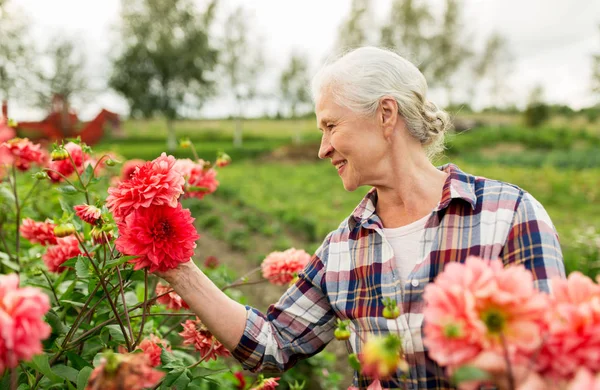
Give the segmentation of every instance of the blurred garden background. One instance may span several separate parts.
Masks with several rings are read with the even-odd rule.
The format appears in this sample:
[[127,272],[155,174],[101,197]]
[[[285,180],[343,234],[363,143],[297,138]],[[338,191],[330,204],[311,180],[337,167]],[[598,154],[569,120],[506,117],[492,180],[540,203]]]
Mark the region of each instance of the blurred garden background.
[[[241,1],[142,0],[94,2],[25,0],[0,0],[0,97],[5,115],[18,122],[18,135],[47,143],[79,134],[97,150],[113,151],[125,159],[139,158],[149,160],[166,151],[178,157],[192,157],[190,150],[178,147],[179,139],[190,138],[201,158],[214,159],[217,150],[227,151],[234,162],[219,172],[220,187],[214,195],[191,206],[201,237],[196,254],[199,261],[213,255],[240,273],[258,266],[268,252],[295,247],[314,251],[328,232],[349,215],[368,189],[346,193],[329,161],[317,160],[319,136],[307,87],[311,76],[327,58],[346,49],[368,44],[390,47],[418,65],[430,83],[430,99],[447,109],[454,119],[455,129],[448,137],[447,149],[439,164],[451,161],[467,172],[513,183],[532,193],[547,209],[558,230],[568,271],[579,270],[594,277],[600,270],[600,2],[594,0],[556,1],[447,0]],[[285,375],[306,378],[300,370],[313,370],[321,388],[334,388],[344,373],[324,370],[336,357],[326,354]],[[247,301],[263,310],[284,291],[270,286],[248,293]]]

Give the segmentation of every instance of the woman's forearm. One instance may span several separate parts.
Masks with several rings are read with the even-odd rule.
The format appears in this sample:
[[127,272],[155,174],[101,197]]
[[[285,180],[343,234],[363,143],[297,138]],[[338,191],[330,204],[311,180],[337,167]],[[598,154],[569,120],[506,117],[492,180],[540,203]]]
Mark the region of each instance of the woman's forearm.
[[225,347],[231,351],[237,346],[243,334],[246,322],[246,310],[244,306],[234,301],[224,293],[191,261],[180,265],[175,269],[161,275],[185,301],[208,329]]

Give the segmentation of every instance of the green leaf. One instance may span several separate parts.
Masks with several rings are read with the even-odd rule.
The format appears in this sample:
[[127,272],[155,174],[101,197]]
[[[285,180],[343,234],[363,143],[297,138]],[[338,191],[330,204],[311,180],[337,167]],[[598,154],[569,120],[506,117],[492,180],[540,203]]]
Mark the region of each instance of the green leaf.
[[0,185],[0,198],[4,198],[7,202],[5,203],[11,203],[14,205],[15,200],[13,192],[6,186],[2,185],[1,187]]
[[49,364],[48,355],[46,354],[41,354],[34,356],[30,363],[33,367],[35,369],[47,377],[51,381],[54,383],[61,383],[63,382],[62,378],[55,374],[51,369]]
[[77,390],[85,390],[88,381],[92,371],[93,371],[92,367],[86,367],[82,369],[81,370],[77,377]]
[[57,187],[57,189],[61,194],[68,195],[73,195],[78,193],[79,192],[76,188],[71,185],[62,185],[64,186]]
[[3,257],[0,259],[0,263],[8,267],[14,271],[20,271],[20,268],[18,264],[7,258]]
[[52,333],[56,334],[57,335],[62,335],[66,334],[66,330],[63,324],[58,315],[55,311],[51,309],[46,315],[45,317],[45,321],[50,325],[52,329]]
[[360,372],[361,368],[360,362],[358,359],[357,355],[355,353],[348,355],[348,360],[351,367],[358,372]]
[[66,267],[71,267],[71,268],[75,267],[77,262],[79,258],[80,257],[75,257],[68,259],[68,260],[61,264],[61,266]]
[[163,367],[164,368],[169,369],[167,368],[174,369],[185,369],[186,365],[182,360],[176,357],[171,353],[167,351],[163,348],[161,354],[161,360]]
[[84,307],[84,303],[83,302],[79,302],[70,300],[62,300],[61,298],[60,302],[62,303],[66,303],[69,304],[73,306],[80,307]]
[[184,389],[189,384],[190,380],[188,376],[188,370],[184,368],[185,369],[170,371],[166,376],[163,382],[164,386],[170,389],[174,387],[177,389]]
[[67,214],[73,214],[74,212],[74,211],[71,205],[68,204],[64,198],[60,197],[58,197],[59,203],[63,212]]
[[125,339],[123,334],[119,325],[114,324],[112,325],[108,325],[105,327],[114,340],[120,342],[125,342]]
[[86,186],[88,182],[93,175],[93,168],[92,164],[88,164],[85,169],[85,170],[81,176],[81,180]]
[[73,352],[66,352],[66,355],[69,360],[72,364],[74,368],[78,370],[82,370],[89,367],[91,368],[91,366],[89,362],[85,360],[77,354]]
[[118,258],[107,261],[105,265],[105,268],[110,268],[121,265],[122,264],[131,260],[138,258],[140,256],[123,256]]
[[454,373],[451,379],[453,383],[457,385],[463,382],[468,381],[480,381],[489,379],[490,377],[489,373],[483,370],[473,366],[466,365],[458,368]]
[[60,377],[70,381],[75,382],[77,381],[78,373],[78,371],[72,367],[71,367],[64,365],[60,364],[52,367],[52,371],[57,375]]
[[75,267],[76,273],[78,278],[83,279],[88,278],[90,274],[88,259],[83,257],[79,257],[76,262]]

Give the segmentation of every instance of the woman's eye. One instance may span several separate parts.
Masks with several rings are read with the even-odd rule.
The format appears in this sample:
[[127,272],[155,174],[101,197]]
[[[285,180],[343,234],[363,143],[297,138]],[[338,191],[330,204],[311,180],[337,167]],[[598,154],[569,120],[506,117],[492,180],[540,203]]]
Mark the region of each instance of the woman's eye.
[[333,124],[328,124],[327,127],[330,131],[331,130],[336,126]]

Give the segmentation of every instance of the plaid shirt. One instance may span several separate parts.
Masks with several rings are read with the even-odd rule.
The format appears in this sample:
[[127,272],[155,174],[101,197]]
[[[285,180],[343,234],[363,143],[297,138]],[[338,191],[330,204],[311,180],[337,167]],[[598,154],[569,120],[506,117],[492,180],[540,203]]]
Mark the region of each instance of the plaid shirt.
[[[374,188],[368,193],[349,218],[328,235],[307,266],[300,274],[298,280],[265,315],[248,306],[245,332],[233,354],[247,370],[287,370],[298,361],[320,352],[333,338],[337,318],[349,319],[356,330],[364,335],[400,332],[410,369],[406,379],[400,379],[400,370],[392,380],[381,382],[386,388],[429,389],[452,389],[442,368],[430,359],[423,344],[423,290],[449,262],[464,261],[469,254],[487,259],[500,258],[505,265],[522,264],[533,273],[536,287],[549,292],[549,279],[556,276],[564,277],[565,273],[557,233],[548,215],[540,203],[528,193],[513,185],[464,173],[451,163],[439,168],[449,174],[443,188],[441,200],[428,219],[420,247],[431,249],[420,257],[407,282],[401,282],[391,246],[384,237],[382,222],[375,212],[377,193]],[[388,297],[401,303],[403,313],[399,319],[399,331],[394,320],[387,320],[382,315],[383,307],[382,300]],[[354,333],[347,343],[350,351],[361,352],[361,340]],[[370,384],[370,379],[355,373],[354,385],[363,388]]]

